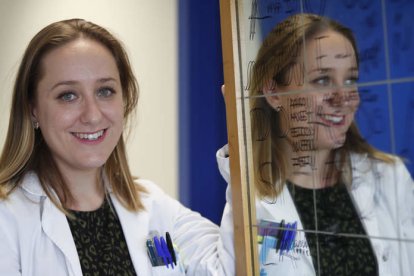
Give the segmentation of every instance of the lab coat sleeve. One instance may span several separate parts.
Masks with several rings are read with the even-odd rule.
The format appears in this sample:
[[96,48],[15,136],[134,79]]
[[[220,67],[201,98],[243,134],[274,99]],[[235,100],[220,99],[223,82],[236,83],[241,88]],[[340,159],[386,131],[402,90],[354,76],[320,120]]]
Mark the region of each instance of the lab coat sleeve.
[[228,265],[226,266],[228,275],[235,275],[235,262],[234,241],[234,237],[233,214],[232,207],[231,203],[227,202],[225,206],[221,222],[220,229],[220,235],[222,240],[224,255],[226,259],[225,261]]
[[224,209],[220,227],[220,234],[225,253],[225,257],[228,258],[225,263],[231,264],[227,267],[229,275],[235,275],[235,263],[234,240],[234,228],[233,221],[232,198],[230,182],[230,174],[228,152],[228,145],[226,145],[217,151],[216,156],[217,161],[220,173],[225,180],[228,184],[226,191],[226,204]]
[[225,249],[220,235],[218,226],[206,219],[202,217],[197,213],[191,211],[183,207],[180,207],[180,212],[175,224],[175,241],[179,248],[181,257],[183,260],[186,267],[187,275],[231,275],[229,268],[232,263],[228,263],[229,259],[228,254]]
[[18,248],[17,244],[18,238],[17,239],[18,232],[15,226],[14,219],[10,211],[7,207],[7,201],[1,201],[0,204],[0,269],[0,275],[4,275],[13,276],[21,275],[21,271],[19,259],[19,255]]
[[176,200],[166,195],[161,189],[152,187],[152,194],[156,193],[156,205],[155,209],[159,210],[163,210],[164,221],[170,221],[169,223],[173,227],[166,226],[169,230],[174,243],[177,247],[180,259],[185,269],[187,275],[201,276],[206,275],[222,276],[231,275],[228,271],[229,264],[226,261],[230,259],[226,256],[227,252],[224,249],[220,235],[218,226],[207,219],[185,207]]

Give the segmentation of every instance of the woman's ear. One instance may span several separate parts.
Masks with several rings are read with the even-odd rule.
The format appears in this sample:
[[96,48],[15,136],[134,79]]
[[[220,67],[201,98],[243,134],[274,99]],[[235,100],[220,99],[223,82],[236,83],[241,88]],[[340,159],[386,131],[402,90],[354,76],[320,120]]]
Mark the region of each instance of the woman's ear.
[[30,103],[30,107],[31,117],[32,123],[35,124],[37,123],[38,125],[38,111],[35,103]]
[[263,89],[263,93],[266,99],[266,100],[271,107],[276,110],[279,110],[281,106],[281,101],[279,96],[277,93],[277,85],[275,81],[271,79],[271,80],[268,81],[264,83]]

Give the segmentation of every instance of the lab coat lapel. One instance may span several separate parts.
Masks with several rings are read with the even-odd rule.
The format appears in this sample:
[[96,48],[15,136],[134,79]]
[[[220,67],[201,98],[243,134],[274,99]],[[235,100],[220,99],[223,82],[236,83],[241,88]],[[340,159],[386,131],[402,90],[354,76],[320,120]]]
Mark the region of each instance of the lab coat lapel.
[[62,251],[66,258],[66,263],[68,270],[71,275],[81,276],[82,272],[79,259],[77,252],[76,246],[73,239],[70,228],[65,215],[50,201],[47,197],[44,201],[44,207],[42,217],[42,228],[45,233],[58,248]]
[[144,194],[141,199],[142,201],[143,199],[146,210],[138,212],[132,212],[123,207],[121,203],[117,200],[116,196],[111,193],[111,198],[118,217],[121,223],[123,232],[127,243],[129,252],[136,272],[139,275],[152,275],[152,268],[146,249],[146,239],[149,231],[150,209],[149,205],[145,204],[145,200],[148,200]]

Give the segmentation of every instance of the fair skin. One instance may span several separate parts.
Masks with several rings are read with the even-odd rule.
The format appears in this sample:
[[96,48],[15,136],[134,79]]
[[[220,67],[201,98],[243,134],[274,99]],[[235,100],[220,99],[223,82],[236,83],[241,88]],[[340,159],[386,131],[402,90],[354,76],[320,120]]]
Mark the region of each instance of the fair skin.
[[35,102],[32,107],[33,120],[39,121],[40,130],[67,185],[74,198],[74,202],[69,202],[67,207],[74,210],[87,211],[98,209],[104,198],[104,189],[102,184],[97,181],[101,168],[106,162],[119,140],[123,130],[123,104],[122,91],[118,68],[112,55],[104,46],[90,39],[80,38],[51,51],[44,56],[41,66],[43,74],[37,86]]
[[356,80],[359,78],[355,53],[350,42],[342,35],[333,31],[325,31],[308,40],[306,44],[305,50],[300,59],[305,61],[302,71],[299,63],[291,70],[294,77],[289,85],[283,86],[272,85],[269,89],[264,89],[266,99],[273,108],[282,107],[287,119],[282,124],[283,129],[287,130],[286,135],[291,159],[300,164],[299,160],[311,160],[306,158],[312,157],[313,165],[306,164],[292,165],[292,175],[288,178],[295,184],[308,188],[320,188],[336,184],[338,179],[338,172],[333,164],[332,150],[340,147],[345,143],[346,133],[354,119],[355,113],[359,104],[359,97],[356,88]]

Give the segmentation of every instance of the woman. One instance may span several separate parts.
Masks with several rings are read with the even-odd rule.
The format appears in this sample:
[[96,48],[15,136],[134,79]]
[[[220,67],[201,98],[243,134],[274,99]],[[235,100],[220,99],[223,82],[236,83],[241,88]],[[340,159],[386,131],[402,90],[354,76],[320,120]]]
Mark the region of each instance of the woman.
[[[351,31],[338,23],[320,16],[308,14],[299,14],[290,17],[276,26],[263,42],[256,59],[251,82],[251,98],[252,138],[255,185],[258,196],[256,204],[258,227],[261,275],[359,275],[410,275],[414,273],[414,267],[408,258],[414,251],[414,207],[413,182],[406,168],[398,158],[376,150],[361,137],[354,121],[354,116],[360,102],[356,83],[358,79],[358,54],[355,40]],[[232,211],[229,202],[224,212],[222,223],[222,233],[226,245],[231,244]],[[219,165],[223,176],[228,179],[228,167],[225,147],[217,153]],[[231,247],[226,247],[234,257]]]
[[120,42],[102,27],[80,19],[73,19],[53,23],[43,29],[31,40],[22,59],[15,84],[8,132],[0,161],[0,237],[2,241],[0,248],[0,275],[211,275],[224,275],[218,254],[219,237],[218,227],[198,214],[190,211],[165,194],[154,183],[143,180],[134,180],[128,166],[122,130],[138,101],[138,87],[126,54]]

